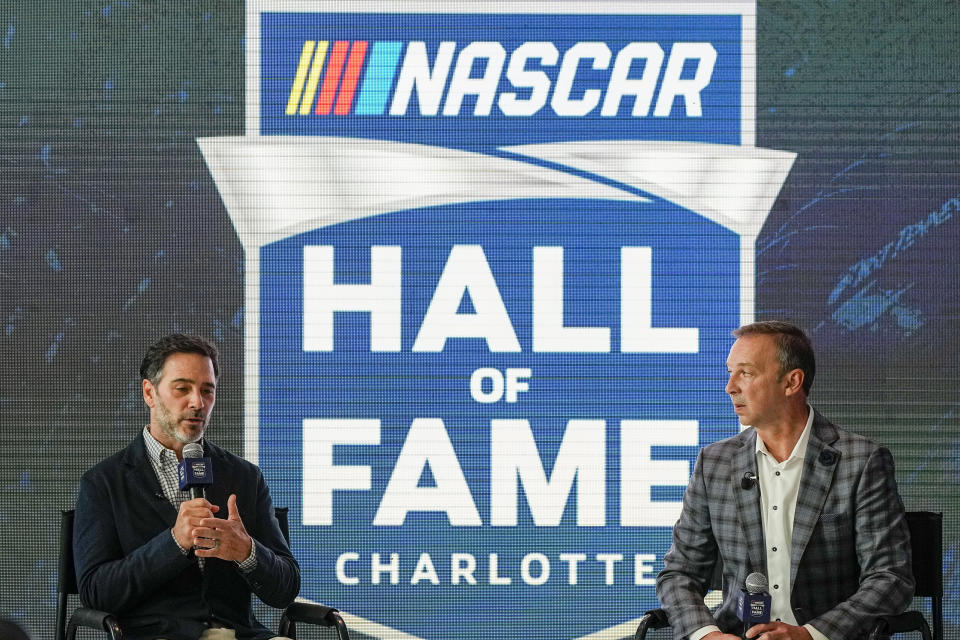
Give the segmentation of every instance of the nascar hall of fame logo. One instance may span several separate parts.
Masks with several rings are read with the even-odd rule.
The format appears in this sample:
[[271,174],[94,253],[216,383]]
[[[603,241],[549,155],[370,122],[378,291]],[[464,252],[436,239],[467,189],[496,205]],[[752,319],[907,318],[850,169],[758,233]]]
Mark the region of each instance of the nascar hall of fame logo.
[[755,240],[795,155],[754,147],[754,8],[752,3],[533,2],[519,3],[353,2],[248,2],[247,136],[198,141],[246,252],[245,455],[261,465],[277,504],[290,506],[292,541],[303,570],[303,596],[339,607],[354,630],[376,638],[484,638],[505,633],[554,639],[630,637],[641,612],[656,605],[654,586],[698,448],[738,431],[723,389],[731,329],[753,318]]

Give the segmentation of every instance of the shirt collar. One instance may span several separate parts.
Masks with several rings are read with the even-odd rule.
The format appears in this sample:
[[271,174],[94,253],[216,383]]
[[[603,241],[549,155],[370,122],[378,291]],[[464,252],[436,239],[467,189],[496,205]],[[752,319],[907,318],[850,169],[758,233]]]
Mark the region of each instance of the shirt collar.
[[[805,456],[814,418],[814,408],[807,402],[808,417],[802,433],[789,457],[780,464],[786,464],[794,459],[803,460]],[[755,452],[768,456],[773,460],[772,456],[767,449],[762,439],[757,434],[755,448]]]
[[161,444],[150,432],[149,425],[145,425],[143,432],[143,438],[148,455],[151,460],[155,465],[159,465],[168,453],[174,455],[174,459],[176,458],[175,453]]

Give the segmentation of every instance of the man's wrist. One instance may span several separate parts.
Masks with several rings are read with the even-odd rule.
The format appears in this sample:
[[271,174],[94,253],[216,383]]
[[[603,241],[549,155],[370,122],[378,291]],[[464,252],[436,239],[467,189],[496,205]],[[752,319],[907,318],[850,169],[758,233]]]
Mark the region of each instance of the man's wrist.
[[250,552],[247,558],[241,562],[237,562],[239,569],[243,572],[247,573],[254,570],[257,566],[256,551],[256,545],[252,538],[250,539],[251,547]]
[[181,553],[185,556],[189,555],[190,550],[185,548],[181,545],[177,539],[173,529],[171,528],[170,532],[172,537],[174,541]]

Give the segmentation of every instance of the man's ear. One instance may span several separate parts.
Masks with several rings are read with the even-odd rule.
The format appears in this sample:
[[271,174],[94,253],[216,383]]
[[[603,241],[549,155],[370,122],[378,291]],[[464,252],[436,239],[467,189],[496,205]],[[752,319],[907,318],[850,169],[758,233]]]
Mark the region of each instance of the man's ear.
[[803,390],[804,372],[798,368],[790,371],[784,376],[785,392],[786,395],[793,395]]
[[156,388],[151,381],[147,379],[142,379],[142,392],[144,401],[149,408],[154,408],[156,401]]

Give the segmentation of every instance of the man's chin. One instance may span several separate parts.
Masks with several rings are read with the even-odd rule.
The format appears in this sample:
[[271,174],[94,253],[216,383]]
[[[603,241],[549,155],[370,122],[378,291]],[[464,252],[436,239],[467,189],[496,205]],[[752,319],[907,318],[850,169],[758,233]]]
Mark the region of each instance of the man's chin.
[[184,428],[178,429],[175,433],[176,439],[183,444],[195,443],[200,441],[203,437],[205,431],[206,425],[198,429],[190,429]]

